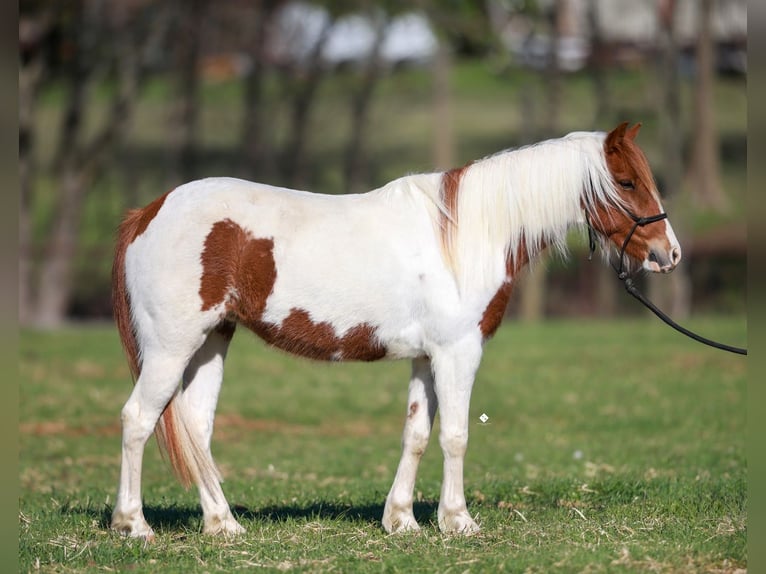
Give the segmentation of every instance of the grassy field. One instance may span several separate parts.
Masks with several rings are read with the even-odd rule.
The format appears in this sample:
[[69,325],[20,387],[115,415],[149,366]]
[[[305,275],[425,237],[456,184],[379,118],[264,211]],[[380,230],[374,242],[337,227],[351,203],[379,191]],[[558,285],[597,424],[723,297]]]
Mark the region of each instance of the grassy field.
[[[473,537],[443,536],[435,525],[442,457],[433,438],[419,474],[415,512],[424,530],[418,535],[386,535],[378,522],[398,460],[409,367],[406,363],[331,365],[302,361],[268,349],[246,332],[238,333],[232,347],[218,412],[214,452],[226,479],[224,490],[248,534],[230,541],[201,536],[201,514],[194,491],[185,491],[173,480],[152,439],[147,449],[144,476],[145,513],[158,535],[153,545],[122,538],[107,530],[119,469],[119,411],[130,390],[129,375],[112,326],[71,328],[57,333],[21,333],[19,562],[21,572],[171,571],[474,572],[734,572],[747,567],[746,540],[745,359],[697,345],[654,321],[635,320],[616,322],[550,322],[538,325],[506,324],[488,346],[473,397],[465,482],[469,506],[483,530]],[[745,341],[744,317],[698,319],[689,325],[705,334],[738,345]]]

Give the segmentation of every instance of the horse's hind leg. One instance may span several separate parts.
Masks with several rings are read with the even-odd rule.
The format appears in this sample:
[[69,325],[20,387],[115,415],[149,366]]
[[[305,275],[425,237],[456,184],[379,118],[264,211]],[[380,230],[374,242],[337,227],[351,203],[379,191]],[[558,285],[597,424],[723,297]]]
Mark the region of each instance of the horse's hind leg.
[[382,522],[386,532],[397,532],[420,529],[413,515],[413,492],[419,463],[426,448],[432,427],[437,406],[437,402],[433,386],[434,382],[429,359],[420,358],[413,361],[412,374],[408,395],[408,409],[402,439],[402,455],[393,484],[386,500]]
[[178,402],[178,409],[185,420],[189,431],[196,434],[195,440],[205,451],[203,457],[209,461],[209,465],[201,467],[196,480],[204,518],[204,532],[210,534],[235,534],[244,532],[244,528],[233,517],[220,484],[220,477],[215,468],[210,448],[213,431],[215,411],[223,377],[223,366],[228,346],[234,331],[234,325],[226,323],[211,332],[203,345],[195,354],[184,373],[184,390]]
[[122,425],[122,456],[120,480],[117,498],[112,516],[111,527],[115,530],[129,536],[150,539],[155,535],[144,518],[141,497],[141,479],[143,452],[146,442],[153,432],[160,416],[177,390],[187,359],[148,352],[144,355],[141,373],[132,392],[121,413]]

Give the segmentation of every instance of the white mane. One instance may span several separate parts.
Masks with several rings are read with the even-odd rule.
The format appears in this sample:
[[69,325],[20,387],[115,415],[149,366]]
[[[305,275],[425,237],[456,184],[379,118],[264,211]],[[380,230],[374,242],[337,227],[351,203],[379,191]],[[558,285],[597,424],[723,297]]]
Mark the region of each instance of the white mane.
[[602,203],[624,205],[614,188],[613,179],[607,167],[603,149],[605,134],[601,132],[574,132],[564,137],[492,155],[467,166],[460,181],[455,213],[449,213],[449,207],[440,202],[439,189],[426,191],[435,198],[442,215],[454,223],[452,232],[446,232],[445,256],[452,269],[461,288],[469,282],[484,284],[497,280],[498,273],[505,273],[505,261],[508,256],[514,257],[522,243],[531,258],[547,245],[565,254],[567,232],[572,225],[584,223],[583,204],[591,217],[595,216],[595,205]]

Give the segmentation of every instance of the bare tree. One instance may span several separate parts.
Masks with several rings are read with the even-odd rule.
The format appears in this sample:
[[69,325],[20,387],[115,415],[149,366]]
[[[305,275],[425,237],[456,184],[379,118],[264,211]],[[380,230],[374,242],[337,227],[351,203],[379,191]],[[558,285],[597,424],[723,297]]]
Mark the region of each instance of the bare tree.
[[[556,135],[559,129],[560,117],[562,83],[561,72],[559,62],[559,46],[561,34],[569,24],[571,4],[566,0],[555,0],[546,15],[550,39],[550,44],[547,64],[544,73],[546,103],[545,136],[550,137]],[[541,320],[544,316],[547,297],[547,271],[543,259],[539,264],[531,266],[529,271],[523,279],[521,290],[520,305],[521,320],[532,322]]]
[[[432,151],[434,167],[445,169],[455,166],[455,136],[453,126],[452,110],[451,77],[453,62],[453,53],[461,43],[489,44],[499,49],[498,35],[501,29],[500,21],[504,18],[504,7],[492,2],[480,2],[433,0],[419,0],[418,4],[426,11],[430,22],[434,27],[437,43],[436,52],[431,63],[431,75],[433,106],[433,122]],[[409,9],[408,3],[388,2],[394,10]],[[487,43],[487,37],[493,39]]]
[[[25,323],[48,327],[58,325],[64,320],[72,288],[74,262],[78,244],[78,234],[84,200],[93,183],[102,172],[113,150],[122,137],[129,120],[136,96],[139,77],[139,56],[136,30],[132,23],[133,13],[117,8],[107,13],[104,2],[80,0],[66,4],[67,17],[60,20],[71,24],[65,31],[71,34],[71,58],[66,68],[67,99],[55,155],[54,176],[57,183],[51,227],[48,231],[35,282],[29,252],[31,241],[28,221],[36,199],[34,189],[37,175],[32,160],[31,138],[24,146],[25,175],[22,189],[20,241],[22,245],[20,266],[21,318]],[[92,103],[91,94],[93,86],[112,65],[115,69],[116,87],[103,122],[94,130],[86,128],[86,116]],[[107,51],[103,40],[108,36],[113,48]],[[20,80],[28,72],[23,69],[30,61],[21,65]]]
[[178,82],[173,120],[171,151],[172,157],[172,184],[175,185],[192,179],[197,175],[195,171],[199,110],[200,58],[202,39],[202,31],[208,0],[177,0],[175,7],[177,25],[175,37]]
[[34,182],[37,160],[35,155],[36,117],[35,113],[39,91],[46,72],[45,60],[43,54],[46,36],[49,32],[51,23],[51,15],[46,12],[35,15],[22,16],[19,21],[20,64],[19,69],[19,172],[20,194],[19,233],[19,269],[18,310],[20,324],[28,324],[31,320],[34,312],[31,279],[31,209],[33,201]]
[[324,68],[322,60],[323,51],[333,26],[333,18],[329,17],[323,24],[321,31],[305,63],[304,69],[292,83],[291,118],[288,140],[283,153],[282,166],[284,180],[294,187],[304,187],[306,183],[306,150],[310,125],[310,116],[321,80],[324,76]]
[[440,169],[447,169],[454,166],[454,138],[452,128],[452,118],[450,100],[450,80],[451,58],[450,49],[444,39],[440,38],[435,59],[432,66],[434,114],[433,149],[434,165]]
[[[613,119],[606,71],[608,47],[604,39],[599,16],[599,0],[589,0],[587,10],[588,26],[590,30],[591,54],[589,69],[590,78],[593,84],[594,99],[596,103],[592,122],[594,130],[603,130],[611,129]],[[604,265],[595,265],[593,271],[596,276],[596,282],[594,294],[596,303],[595,307],[595,313],[601,316],[611,316],[615,314],[617,307],[617,285],[611,268]]]
[[594,115],[594,124],[599,125],[610,115],[610,107],[609,87],[605,73],[607,48],[600,25],[599,14],[599,0],[589,0],[587,10],[588,26],[590,30],[591,55],[590,62],[590,76],[593,82],[594,94],[596,105]]
[[382,70],[381,49],[388,24],[388,16],[380,12],[372,12],[372,19],[375,30],[374,40],[362,73],[357,90],[353,93],[351,103],[351,132],[346,151],[344,170],[345,189],[349,194],[363,191],[366,175],[366,162],[365,141],[374,90]]
[[270,28],[273,24],[275,16],[284,0],[265,0],[254,4],[244,24],[249,40],[246,47],[250,62],[250,69],[244,81],[244,106],[243,128],[241,136],[241,156],[242,170],[245,176],[255,179],[271,179],[275,174],[273,168],[273,131],[266,104],[265,81],[269,68],[267,53]]
[[545,86],[545,97],[547,103],[544,128],[546,137],[556,136],[559,128],[559,120],[561,105],[562,78],[559,59],[560,43],[562,32],[562,23],[566,20],[565,15],[569,5],[567,0],[554,0],[546,15],[550,41],[547,62],[543,73]]
[[697,5],[698,15],[698,29],[696,51],[696,78],[694,96],[694,131],[692,159],[692,177],[695,194],[701,205],[721,211],[728,206],[720,181],[720,163],[718,145],[718,136],[715,124],[713,90],[715,69],[714,42],[712,30],[713,0],[700,0]]
[[[656,100],[657,115],[659,119],[660,135],[662,185],[667,204],[681,197],[684,164],[682,151],[683,145],[683,135],[681,109],[681,87],[678,68],[678,59],[679,51],[675,31],[675,23],[678,12],[676,0],[661,0],[658,6],[658,30],[657,45],[658,53],[656,73],[659,90]],[[690,308],[691,286],[686,266],[682,264],[669,276],[653,276],[647,278],[650,298],[678,319],[688,316]],[[681,232],[684,222],[680,214],[673,219],[676,232]]]

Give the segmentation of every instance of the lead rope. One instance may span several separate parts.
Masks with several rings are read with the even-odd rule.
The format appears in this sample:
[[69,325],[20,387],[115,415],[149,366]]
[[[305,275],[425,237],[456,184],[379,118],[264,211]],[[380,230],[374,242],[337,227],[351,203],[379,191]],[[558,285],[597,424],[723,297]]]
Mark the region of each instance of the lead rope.
[[[614,266],[618,279],[623,282],[627,292],[639,301],[665,323],[681,333],[703,344],[736,354],[747,355],[747,349],[733,346],[717,342],[699,335],[678,324],[643,295],[636,287],[631,277],[624,269],[624,257],[626,249],[636,229],[645,225],[666,219],[668,214],[663,213],[647,217],[638,217],[627,210],[628,215],[633,219],[634,225],[624,241],[620,253],[619,267]],[[586,209],[586,221],[588,229],[589,249],[589,260],[591,260],[596,246],[594,238],[594,232]]]

